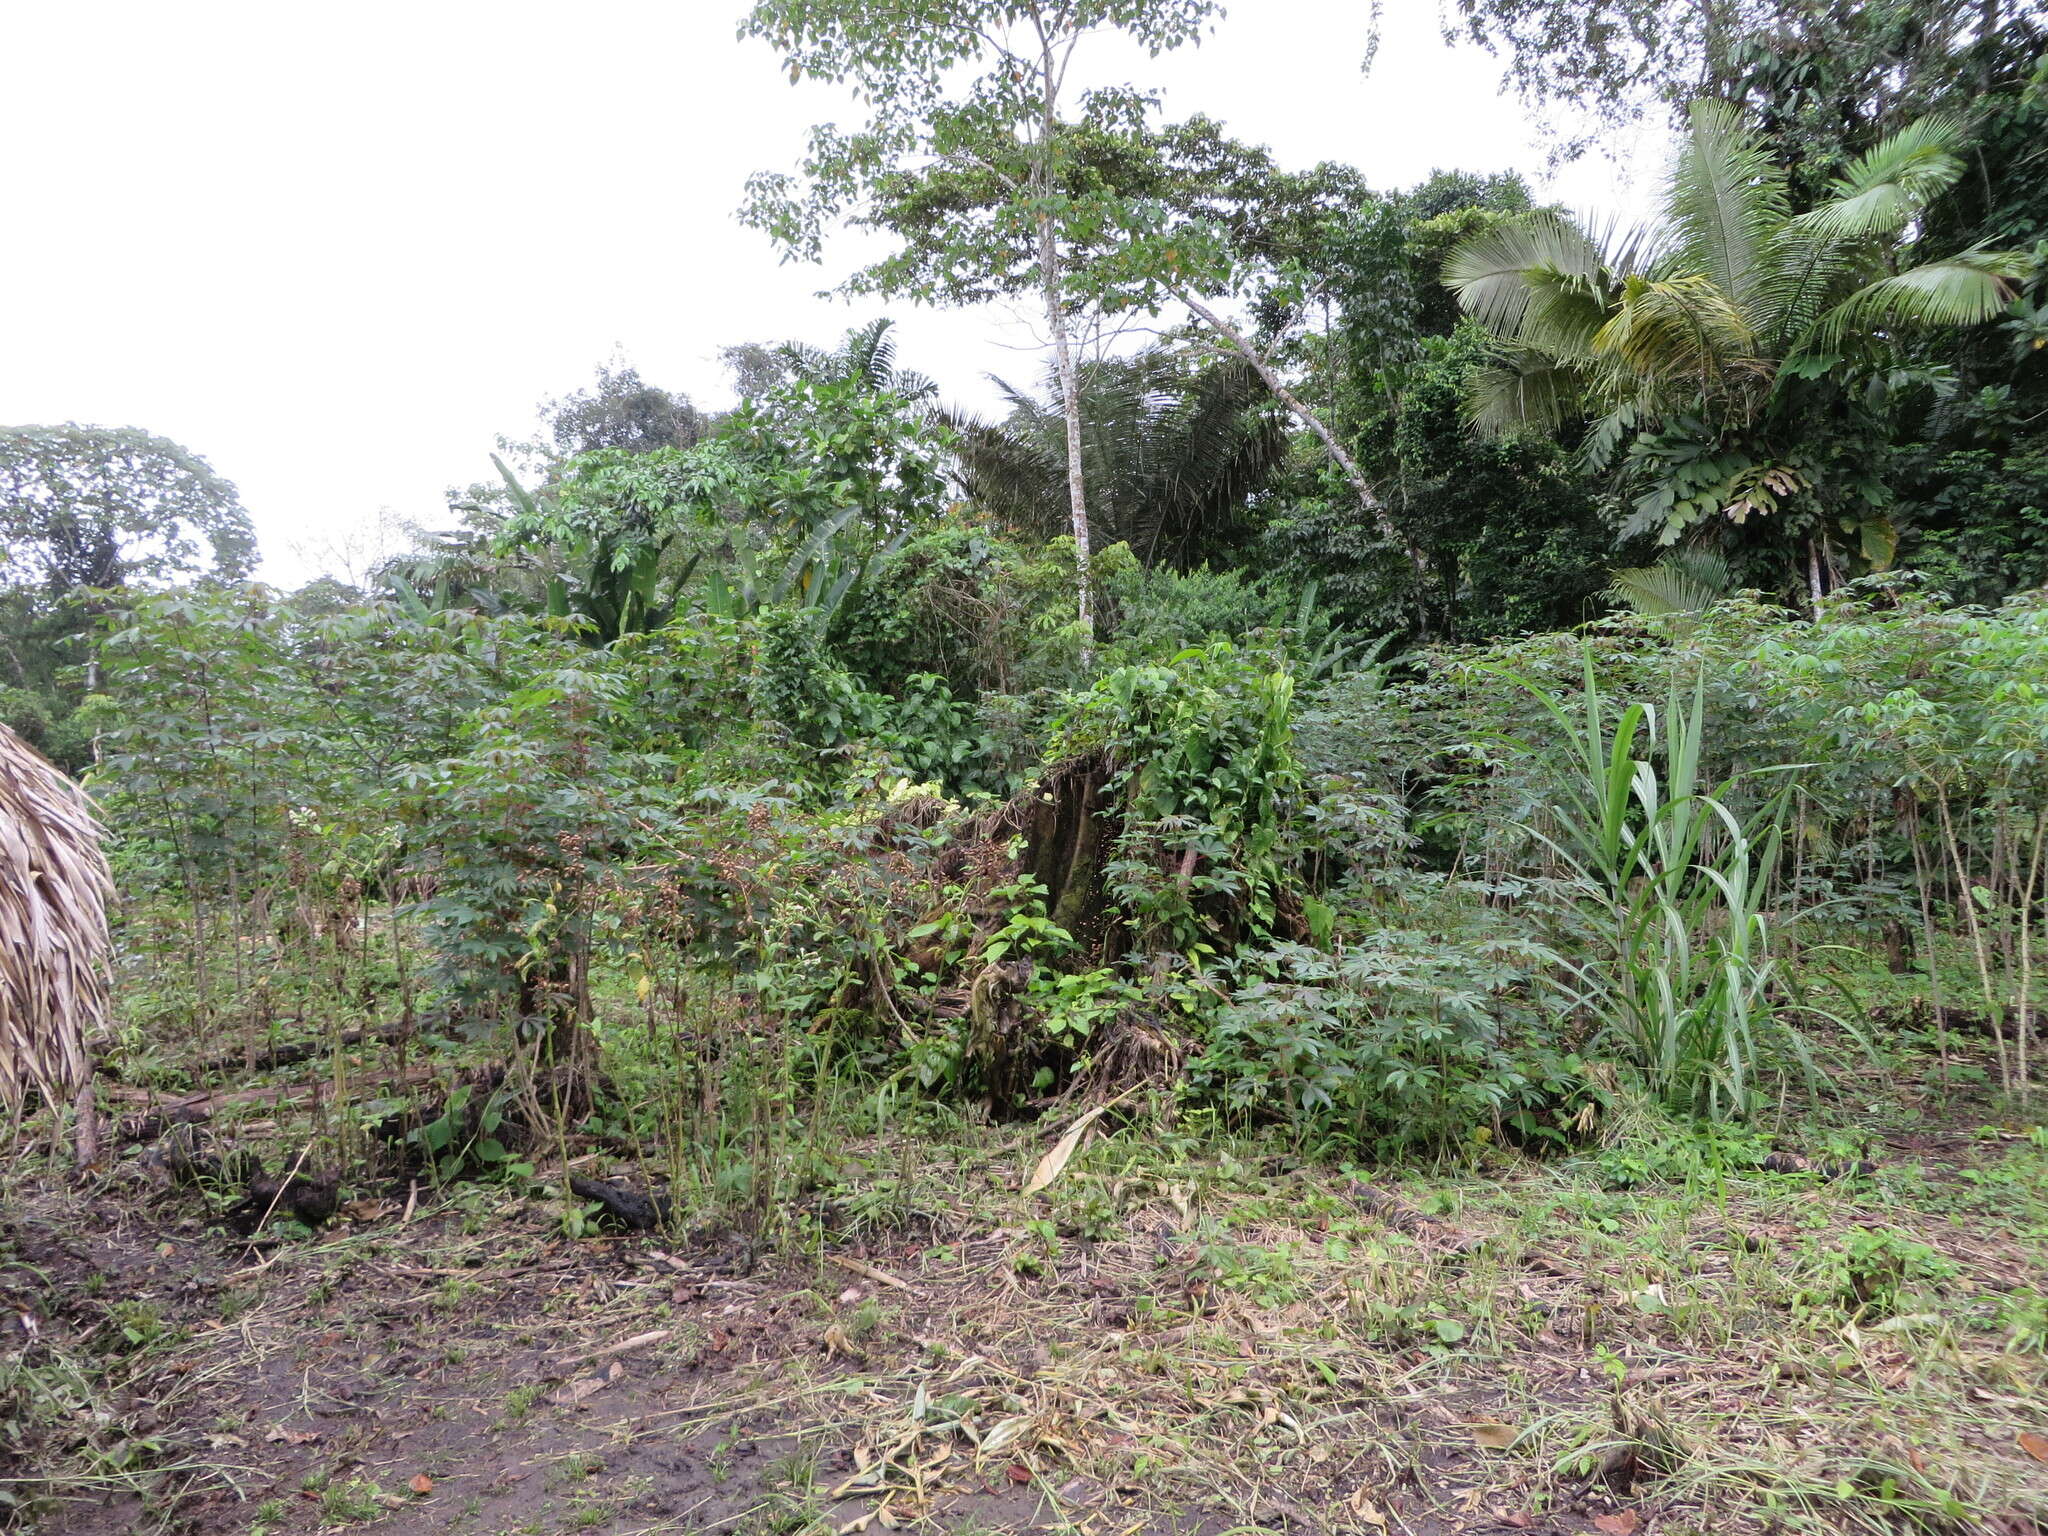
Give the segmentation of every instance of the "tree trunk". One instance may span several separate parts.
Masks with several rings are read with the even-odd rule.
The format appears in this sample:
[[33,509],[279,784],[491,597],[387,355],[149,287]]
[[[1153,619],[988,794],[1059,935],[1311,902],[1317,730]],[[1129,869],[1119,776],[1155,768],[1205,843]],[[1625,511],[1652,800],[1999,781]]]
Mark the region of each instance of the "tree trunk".
[[1062,272],[1055,218],[1043,202],[1054,193],[1053,157],[1058,128],[1058,102],[1062,77],[1044,21],[1033,13],[1040,44],[1039,76],[1041,93],[1038,151],[1030,176],[1033,191],[1040,200],[1037,222],[1041,284],[1061,391],[1066,440],[1071,527],[1075,541],[1081,654],[1083,669],[1092,666],[1096,633],[1092,570],[1092,540],[1086,500],[1078,378],[1062,296]]
[[1050,214],[1039,215],[1040,261],[1048,323],[1052,334],[1065,426],[1071,526],[1075,543],[1080,634],[1082,667],[1092,666],[1096,633],[1094,596],[1092,586],[1092,539],[1086,499],[1078,375],[1061,298],[1059,256],[1055,229]]
[[1235,326],[1192,294],[1176,288],[1177,295],[1195,315],[1225,339],[1254,368],[1274,396],[1320,439],[1329,455],[1348,479],[1363,510],[1386,539],[1405,551],[1418,582],[1418,608],[1426,601],[1429,569],[1426,555],[1397,527],[1354,458],[1312,408],[1285,385],[1269,362]]

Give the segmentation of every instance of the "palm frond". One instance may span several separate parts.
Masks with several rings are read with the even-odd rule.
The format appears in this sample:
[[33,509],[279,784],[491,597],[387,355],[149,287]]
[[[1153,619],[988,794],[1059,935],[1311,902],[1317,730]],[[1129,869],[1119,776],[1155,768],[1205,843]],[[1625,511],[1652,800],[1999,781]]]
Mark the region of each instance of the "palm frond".
[[1689,274],[1659,280],[1629,279],[1615,314],[1594,338],[1594,353],[1616,360],[1627,372],[1654,385],[1685,383],[1710,397],[1728,395],[1754,381],[1768,378],[1773,366],[1758,354],[1757,338],[1746,315],[1715,282],[1700,274]]
[[1611,295],[1602,287],[1597,289],[1578,278],[1565,276],[1550,269],[1535,269],[1525,275],[1529,297],[1514,339],[1517,344],[1563,359],[1591,359],[1596,336],[1612,315]]
[[1133,547],[1148,564],[1163,562],[1182,567],[1197,563],[1205,550],[1242,527],[1249,501],[1285,460],[1290,437],[1284,416],[1273,407],[1267,387],[1247,361],[1232,357],[1206,367],[1178,393],[1168,390],[1157,396],[1144,436],[1152,472],[1132,489],[1130,535]]
[[2002,314],[2032,267],[2024,253],[1974,249],[1869,283],[1829,310],[1812,329],[1810,346],[1838,348],[1852,332],[1882,333],[1928,327],[1967,326],[1984,323]]
[[896,366],[895,321],[885,316],[849,330],[837,348],[829,350],[798,342],[787,342],[777,349],[793,377],[817,384],[854,384],[864,391],[891,391],[913,401],[925,401],[936,392],[936,383],[924,374]]
[[1665,615],[1704,611],[1733,590],[1734,572],[1726,559],[1712,550],[1687,549],[1674,552],[1650,567],[1612,570],[1607,599],[1644,614]]
[[824,349],[807,343],[792,341],[781,344],[774,351],[787,365],[789,374],[797,378],[817,379],[827,376],[830,370],[832,354]]
[[88,1043],[104,1024],[107,1009],[109,940],[105,913],[114,891],[90,804],[74,783],[7,727],[0,724],[0,1103],[16,1108],[31,1087],[50,1100],[67,1100],[90,1076]]
[[[1017,424],[1020,418],[1028,417],[1036,421],[1053,419],[1058,412],[1050,408],[1033,393],[998,376],[990,375],[989,380],[1003,397],[1011,411],[1013,424]],[[1048,383],[1049,393],[1058,389],[1057,380]]]
[[1857,239],[1897,233],[1905,228],[1933,199],[1953,184],[1965,169],[1959,152],[1967,135],[1960,120],[1938,113],[1908,124],[1888,136],[1852,164],[1830,187],[1830,199],[1794,221],[1802,228],[1828,240]]
[[[1253,368],[1236,358],[1193,370],[1184,358],[1161,348],[1135,357],[1100,360],[1079,370],[1083,465],[1089,489],[1090,518],[1099,543],[1127,542],[1143,563],[1191,564],[1242,523],[1246,503],[1284,459],[1289,438]],[[1064,419],[1055,378],[1046,378],[1043,397],[995,380],[1012,410],[1002,424],[951,415],[962,489],[1001,522],[1038,537],[1063,532],[1068,518]]]
[[1883,271],[1867,244],[1823,237],[1795,220],[1788,220],[1770,240],[1767,250],[1767,276],[1745,309],[1762,345],[1781,357],[1789,344],[1807,332],[1820,315],[1843,293],[1845,286],[1872,278]]
[[1747,306],[1769,282],[1768,248],[1770,239],[1790,215],[1784,172],[1771,156],[1763,136],[1744,121],[1739,109],[1724,101],[1702,100],[1692,106],[1689,132],[1674,163],[1667,192],[1668,216],[1674,238],[1669,263],[1675,271],[1706,276],[1735,306]]
[[1580,226],[1602,256],[1603,265],[1611,280],[1648,273],[1656,268],[1666,257],[1671,231],[1654,223],[1626,220],[1616,213],[1594,222],[1581,218]]
[[1462,308],[1490,332],[1505,340],[1522,340],[1524,323],[1540,282],[1551,296],[1573,289],[1594,296],[1606,290],[1608,268],[1599,247],[1580,227],[1547,210],[1502,222],[1475,235],[1455,247],[1443,264],[1443,280],[1457,297]]
[[886,388],[894,377],[895,341],[892,333],[894,322],[885,316],[849,332],[840,352],[846,376],[871,389]]
[[1582,377],[1578,369],[1552,362],[1533,352],[1522,352],[1472,369],[1467,379],[1466,415],[1476,431],[1488,436],[1501,436],[1524,427],[1545,431],[1555,430],[1582,408]]
[[956,436],[957,475],[963,492],[1004,526],[1043,540],[1064,531],[1066,520],[1065,492],[1067,466],[1063,447],[1055,454],[1049,446],[1048,434],[1017,423],[992,423],[958,413],[941,416]]

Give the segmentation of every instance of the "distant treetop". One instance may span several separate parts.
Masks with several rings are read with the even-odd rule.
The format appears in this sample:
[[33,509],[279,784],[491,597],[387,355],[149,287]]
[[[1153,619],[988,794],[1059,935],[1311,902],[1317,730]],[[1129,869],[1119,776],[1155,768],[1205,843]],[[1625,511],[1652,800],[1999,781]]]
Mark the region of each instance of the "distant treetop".
[[61,594],[79,589],[161,584],[204,576],[236,581],[248,576],[259,559],[254,531],[235,487],[201,457],[173,441],[136,429],[61,424],[0,427],[0,583]]

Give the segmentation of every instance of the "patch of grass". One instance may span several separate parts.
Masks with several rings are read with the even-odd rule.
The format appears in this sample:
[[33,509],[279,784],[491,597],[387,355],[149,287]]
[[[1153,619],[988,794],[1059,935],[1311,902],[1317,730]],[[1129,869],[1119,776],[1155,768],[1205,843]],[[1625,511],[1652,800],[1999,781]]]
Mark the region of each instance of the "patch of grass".
[[856,1342],[871,1340],[877,1335],[886,1314],[879,1299],[871,1294],[864,1299],[847,1315],[842,1326],[847,1337]]
[[1796,1307],[1819,1309],[1836,1306],[1853,1321],[1879,1321],[1895,1317],[1914,1286],[1935,1285],[1954,1278],[1957,1267],[1930,1245],[1885,1228],[1867,1228],[1852,1233],[1840,1244],[1821,1247],[1814,1269],[1814,1282],[1800,1294]]
[[433,1297],[431,1305],[441,1312],[455,1312],[466,1306],[480,1289],[478,1282],[459,1276],[450,1276],[445,1278]]
[[331,1484],[324,1489],[320,1501],[320,1513],[323,1524],[342,1525],[365,1522],[376,1519],[384,1510],[384,1497],[382,1491],[375,1483],[367,1479],[357,1477],[340,1484]]
[[581,1483],[603,1470],[605,1464],[601,1458],[592,1453],[584,1451],[570,1451],[555,1464],[550,1480],[552,1486],[573,1486]]
[[545,1386],[540,1383],[527,1383],[513,1388],[506,1394],[504,1405],[504,1422],[511,1424],[522,1423],[545,1392]]
[[145,1350],[165,1340],[169,1331],[155,1304],[142,1300],[130,1300],[117,1303],[108,1310],[108,1321],[111,1332],[110,1347],[117,1352],[132,1352]]

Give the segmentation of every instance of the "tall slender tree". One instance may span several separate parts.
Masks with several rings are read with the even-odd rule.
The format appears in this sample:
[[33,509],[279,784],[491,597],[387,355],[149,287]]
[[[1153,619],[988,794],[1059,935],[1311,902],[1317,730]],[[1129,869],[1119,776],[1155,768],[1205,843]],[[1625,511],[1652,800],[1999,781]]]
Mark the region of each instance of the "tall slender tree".
[[1226,311],[1246,304],[1263,319],[1309,307],[1319,298],[1317,277],[1299,259],[1305,246],[1318,246],[1318,227],[1367,195],[1356,173],[1327,163],[1302,174],[1282,171],[1268,151],[1230,140],[1213,120],[1201,117],[1158,128],[1138,119],[1117,126],[1095,150],[1090,169],[1114,195],[1099,199],[1105,222],[1073,280],[1090,302],[1108,311],[1151,313],[1177,304],[1258,377],[1273,398],[1313,434],[1351,487],[1363,514],[1392,546],[1404,549],[1414,570],[1418,600],[1429,582],[1426,562],[1417,546],[1404,535],[1339,431],[1289,382],[1271,337]]
[[791,258],[818,259],[827,227],[842,218],[866,227],[894,228],[914,209],[922,236],[854,275],[846,291],[907,296],[924,302],[957,302],[1034,289],[1043,308],[1065,417],[1069,517],[1076,549],[1079,632],[1084,655],[1092,653],[1095,618],[1075,320],[1079,290],[1070,280],[1074,253],[1114,225],[1115,186],[1087,173],[1086,146],[1141,122],[1152,99],[1130,86],[1079,92],[1072,75],[1077,48],[1089,36],[1117,32],[1156,54],[1194,42],[1222,8],[1218,0],[759,0],[740,27],[742,36],[764,39],[779,51],[792,81],[814,79],[850,85],[870,115],[852,132],[824,124],[813,130],[800,177],[766,172],[750,178],[743,218],[768,233]]

